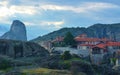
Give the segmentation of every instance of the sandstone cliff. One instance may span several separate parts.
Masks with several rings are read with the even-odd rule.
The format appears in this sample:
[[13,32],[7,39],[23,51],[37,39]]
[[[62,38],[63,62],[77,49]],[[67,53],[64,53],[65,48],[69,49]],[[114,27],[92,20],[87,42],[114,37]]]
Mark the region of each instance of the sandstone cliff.
[[16,40],[27,41],[26,27],[25,26],[22,22],[18,20],[14,20],[11,26],[10,30],[1,36],[1,39],[9,39]]

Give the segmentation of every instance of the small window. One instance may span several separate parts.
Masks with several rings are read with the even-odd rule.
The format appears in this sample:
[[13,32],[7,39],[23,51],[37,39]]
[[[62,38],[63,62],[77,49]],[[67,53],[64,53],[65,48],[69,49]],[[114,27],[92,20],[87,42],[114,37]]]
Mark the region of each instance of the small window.
[[101,54],[101,49],[96,47],[92,49],[92,54]]

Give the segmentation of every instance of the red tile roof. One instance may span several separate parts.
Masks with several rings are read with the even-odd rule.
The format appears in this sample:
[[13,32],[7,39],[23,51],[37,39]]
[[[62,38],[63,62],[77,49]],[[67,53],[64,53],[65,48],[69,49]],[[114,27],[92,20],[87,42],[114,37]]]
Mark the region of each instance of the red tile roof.
[[78,36],[74,39],[79,42],[85,41],[83,42],[95,42],[104,41],[102,42],[110,41],[106,38],[101,38],[103,39],[95,38],[88,38],[87,35],[83,34]]
[[107,42],[106,45],[109,46],[120,46],[120,42]]
[[94,46],[96,45],[88,44],[80,44],[80,46]]
[[80,46],[87,46],[91,48],[96,45],[88,44],[80,44]]
[[96,47],[103,48],[107,47],[106,46],[106,44],[99,44],[97,45],[96,46]]
[[120,46],[120,42],[109,42],[105,43],[101,43],[94,46],[95,47],[104,48],[108,46]]

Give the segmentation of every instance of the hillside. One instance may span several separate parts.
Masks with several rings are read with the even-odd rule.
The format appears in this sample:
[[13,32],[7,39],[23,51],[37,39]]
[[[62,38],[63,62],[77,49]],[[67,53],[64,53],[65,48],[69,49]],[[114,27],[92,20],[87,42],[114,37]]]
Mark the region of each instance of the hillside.
[[88,37],[92,37],[103,38],[108,38],[113,39],[119,41],[120,41],[120,23],[115,23],[117,24],[95,24],[86,28],[83,27],[79,28],[81,27],[73,28],[75,27],[69,28],[63,28],[59,30],[55,31],[41,37],[41,36],[32,40],[32,41],[37,42],[43,41],[46,40],[51,40],[57,37],[58,36],[66,36],[64,35],[68,32],[70,32],[75,36],[82,34],[83,34],[83,33],[88,35]]

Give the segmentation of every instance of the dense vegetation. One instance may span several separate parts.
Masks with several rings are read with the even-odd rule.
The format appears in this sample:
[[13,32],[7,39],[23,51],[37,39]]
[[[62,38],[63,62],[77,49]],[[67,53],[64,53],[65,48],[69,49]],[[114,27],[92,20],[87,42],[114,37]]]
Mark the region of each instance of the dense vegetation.
[[9,58],[7,59],[6,57],[2,56],[0,56],[0,70],[4,70],[7,69],[11,67],[11,62]]
[[67,60],[72,58],[71,53],[70,55],[69,51],[65,51],[63,55],[60,57],[64,60]]
[[69,32],[67,32],[64,38],[64,41],[62,41],[66,44],[64,45],[71,46],[75,46],[76,45],[76,41],[74,40],[74,36]]
[[[11,59],[9,58],[8,60],[8,57],[4,57],[4,59],[2,56],[0,64],[4,64],[2,65],[0,65],[0,74],[17,75],[120,75],[119,71],[120,69],[117,70],[113,69],[109,66],[104,64],[102,66],[102,64],[98,66],[98,65],[91,64],[91,62],[87,59],[89,58],[83,58],[76,55],[72,55],[68,52],[70,51],[67,51],[65,52],[61,55],[52,55],[49,57],[45,58],[35,57],[33,60],[32,56],[30,59],[26,58],[16,59]],[[15,62],[16,64],[16,69],[15,66]],[[4,61],[1,61],[2,59]],[[28,63],[29,61],[29,65]]]

